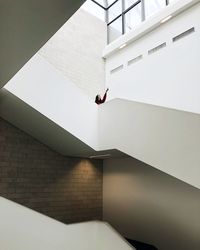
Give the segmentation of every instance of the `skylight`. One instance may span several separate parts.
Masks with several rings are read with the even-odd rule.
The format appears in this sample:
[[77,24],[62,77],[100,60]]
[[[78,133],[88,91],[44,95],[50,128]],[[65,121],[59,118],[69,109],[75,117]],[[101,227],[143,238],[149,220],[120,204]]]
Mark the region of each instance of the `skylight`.
[[[89,12],[90,13],[103,21],[105,21],[105,15],[106,11],[102,8],[99,6],[94,2],[90,0],[87,0],[82,6],[81,8]],[[103,6],[104,6],[103,2],[105,1],[103,0],[98,0],[99,3]]]
[[94,15],[107,23],[108,31],[108,43],[113,41],[122,35],[132,30],[139,24],[165,7],[173,2],[177,1],[179,0],[87,0],[82,8]]

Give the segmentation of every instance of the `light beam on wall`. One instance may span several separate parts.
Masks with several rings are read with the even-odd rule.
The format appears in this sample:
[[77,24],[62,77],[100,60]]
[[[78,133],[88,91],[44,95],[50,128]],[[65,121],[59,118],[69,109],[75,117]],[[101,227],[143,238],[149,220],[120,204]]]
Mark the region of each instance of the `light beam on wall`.
[[161,21],[162,24],[166,22],[172,18],[171,14],[170,16],[168,16]]
[[107,158],[111,156],[111,154],[103,154],[101,155],[95,155],[88,157],[91,159],[97,159],[104,158],[102,159]]

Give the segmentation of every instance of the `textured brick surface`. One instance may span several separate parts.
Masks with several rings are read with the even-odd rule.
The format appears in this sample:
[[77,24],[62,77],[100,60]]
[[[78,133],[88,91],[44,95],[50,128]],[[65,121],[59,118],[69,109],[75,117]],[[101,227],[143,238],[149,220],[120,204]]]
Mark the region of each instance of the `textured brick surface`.
[[85,159],[66,157],[60,155],[40,143],[31,137],[0,118],[0,195],[61,221],[65,223],[84,221],[102,218],[102,162],[97,160],[91,161]]

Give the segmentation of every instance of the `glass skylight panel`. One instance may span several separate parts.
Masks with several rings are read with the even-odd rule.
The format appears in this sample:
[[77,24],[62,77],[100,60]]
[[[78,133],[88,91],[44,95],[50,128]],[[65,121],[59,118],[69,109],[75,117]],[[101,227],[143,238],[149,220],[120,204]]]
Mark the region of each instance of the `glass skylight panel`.
[[105,21],[105,11],[104,9],[100,7],[96,4],[90,0],[87,0],[82,6],[81,8],[87,11],[91,14],[95,16],[104,21]]
[[115,40],[122,35],[122,17],[120,17],[111,24],[108,27],[108,33],[109,43]]
[[132,30],[137,26],[143,21],[149,19],[147,18],[155,14],[164,8],[169,4],[173,4],[179,0],[87,0],[82,8],[99,18],[107,23],[108,33],[108,41],[110,42],[114,40],[123,34],[128,32]]
[[122,13],[122,6],[121,1],[116,2],[113,6],[112,6],[109,8],[108,13],[109,18],[109,22],[116,18],[118,16]]
[[130,31],[135,28],[138,24],[142,22],[141,9],[141,3],[137,5],[125,14],[125,31],[126,33]]
[[107,0],[94,0],[102,6],[105,7],[107,7]]
[[125,2],[125,9],[129,8],[129,7],[139,1],[137,0],[124,0]]
[[114,0],[107,0],[108,4],[109,7],[114,1],[115,3],[115,0]]
[[169,0],[169,3],[173,3],[178,1],[180,0]]
[[166,1],[164,0],[145,0],[145,12],[146,18],[150,16],[151,16],[156,13],[163,8],[166,7]]

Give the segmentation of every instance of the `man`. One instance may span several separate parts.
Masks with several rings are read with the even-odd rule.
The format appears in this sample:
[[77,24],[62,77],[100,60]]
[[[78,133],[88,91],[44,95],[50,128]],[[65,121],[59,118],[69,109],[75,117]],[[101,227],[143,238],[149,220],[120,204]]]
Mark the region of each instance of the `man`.
[[101,96],[99,95],[96,96],[95,101],[96,104],[99,105],[105,102],[107,97],[107,93],[109,89],[107,88],[105,93],[102,99],[101,100]]

